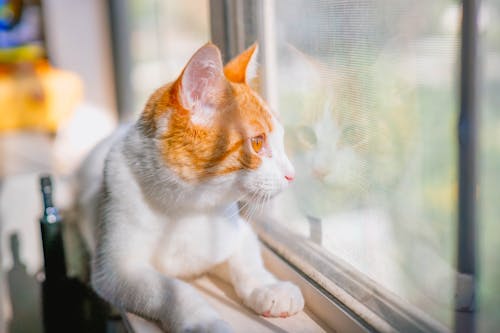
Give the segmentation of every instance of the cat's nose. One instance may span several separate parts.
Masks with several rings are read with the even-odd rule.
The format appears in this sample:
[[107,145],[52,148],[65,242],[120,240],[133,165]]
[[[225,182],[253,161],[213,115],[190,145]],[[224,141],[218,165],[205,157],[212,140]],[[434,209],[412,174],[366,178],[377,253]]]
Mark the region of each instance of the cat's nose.
[[295,171],[293,166],[287,158],[286,157],[286,161],[284,169],[285,179],[289,182],[293,181],[293,180],[295,177]]
[[295,176],[295,172],[293,168],[289,169],[285,174],[285,179],[290,182],[294,180]]

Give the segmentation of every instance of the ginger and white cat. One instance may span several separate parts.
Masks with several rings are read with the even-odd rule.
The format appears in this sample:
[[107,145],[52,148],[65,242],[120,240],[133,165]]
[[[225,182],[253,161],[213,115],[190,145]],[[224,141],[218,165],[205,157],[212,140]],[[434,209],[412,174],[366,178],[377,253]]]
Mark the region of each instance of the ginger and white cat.
[[193,287],[180,279],[212,272],[230,282],[245,305],[264,316],[289,316],[303,309],[304,301],[299,288],[289,282],[279,281],[263,267],[257,238],[247,221],[239,216],[238,200],[260,201],[269,199],[283,190],[294,177],[294,170],[284,151],[283,140],[284,130],[276,117],[248,84],[252,78],[257,48],[253,46],[223,67],[219,50],[209,42],[195,53],[177,80],[158,89],[150,98],[143,113],[135,124],[123,127],[95,148],[83,165],[79,173],[82,190],[79,196],[81,212],[87,221],[97,221],[96,227],[86,224],[86,238],[93,247],[92,284],[99,295],[120,308],[158,322],[167,332],[231,332],[230,328]]

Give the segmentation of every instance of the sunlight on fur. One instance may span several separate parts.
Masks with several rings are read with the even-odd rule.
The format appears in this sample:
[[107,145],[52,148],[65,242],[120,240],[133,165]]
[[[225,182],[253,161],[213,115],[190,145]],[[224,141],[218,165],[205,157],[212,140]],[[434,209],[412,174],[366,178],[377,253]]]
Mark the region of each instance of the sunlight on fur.
[[258,240],[249,223],[241,217],[240,210],[251,204],[250,215],[287,187],[294,177],[294,169],[284,151],[284,129],[275,116],[249,84],[255,79],[257,45],[252,46],[223,67],[220,52],[215,45],[208,43],[194,54],[178,78],[153,93],[136,123],[123,126],[93,149],[78,171],[79,193],[78,209],[83,218],[80,226],[93,254],[92,271],[92,285],[99,294],[114,305],[158,323],[168,332],[232,332],[231,328],[201,296],[194,288],[180,279],[211,272],[230,283],[243,303],[257,314],[272,317],[286,317],[303,310],[304,302],[300,289],[291,283],[278,280],[263,267]]

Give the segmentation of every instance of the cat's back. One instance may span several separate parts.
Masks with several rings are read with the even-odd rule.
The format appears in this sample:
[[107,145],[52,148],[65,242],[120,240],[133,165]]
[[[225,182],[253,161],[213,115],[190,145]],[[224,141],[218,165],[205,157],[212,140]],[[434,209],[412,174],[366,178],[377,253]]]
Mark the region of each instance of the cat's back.
[[121,144],[127,134],[132,128],[133,124],[125,124],[120,126],[109,136],[96,145],[87,156],[77,172],[77,208],[79,216],[79,225],[84,238],[91,252],[95,247],[95,225],[97,208],[99,195],[103,181],[105,164],[109,154],[113,147]]
[[78,178],[85,178],[85,180],[100,179],[102,178],[105,160],[112,146],[123,139],[132,126],[132,124],[125,124],[119,126],[115,131],[96,145],[87,156],[83,162],[78,172]]

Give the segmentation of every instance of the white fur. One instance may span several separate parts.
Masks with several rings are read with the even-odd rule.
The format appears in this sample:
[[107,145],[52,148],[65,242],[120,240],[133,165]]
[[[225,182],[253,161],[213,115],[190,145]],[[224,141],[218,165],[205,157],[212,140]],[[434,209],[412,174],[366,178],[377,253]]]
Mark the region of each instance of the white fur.
[[215,113],[215,109],[211,107],[206,106],[199,102],[193,102],[195,103],[193,107],[193,108],[197,112],[193,112],[190,119],[193,124],[204,127],[208,127],[212,125],[213,121],[213,116]]
[[[102,297],[125,310],[158,321],[164,329],[170,332],[230,332],[230,328],[192,287],[178,279],[210,272],[217,274],[232,284],[244,303],[258,313],[274,316],[296,313],[303,308],[304,302],[299,289],[291,283],[278,281],[263,267],[257,238],[246,221],[240,217],[236,201],[243,199],[260,201],[275,195],[288,185],[284,176],[294,171],[283,150],[283,128],[273,117],[275,131],[269,134],[270,156],[263,157],[263,162],[257,170],[237,172],[194,185],[182,181],[168,167],[158,153],[163,141],[143,135],[140,124],[123,127],[93,150],[79,173],[82,190],[79,195],[82,218],[93,226],[84,228],[86,237],[93,248],[92,285]],[[161,125],[161,132],[167,127]]]

